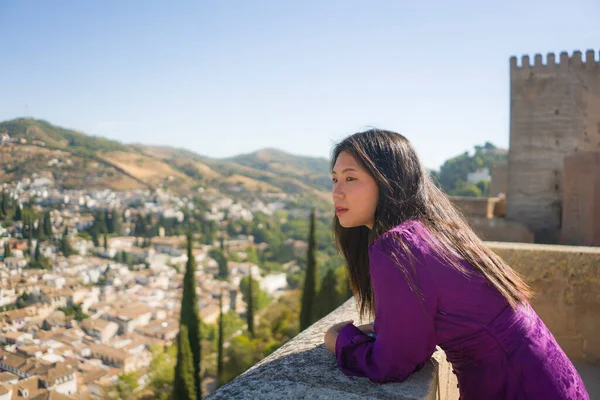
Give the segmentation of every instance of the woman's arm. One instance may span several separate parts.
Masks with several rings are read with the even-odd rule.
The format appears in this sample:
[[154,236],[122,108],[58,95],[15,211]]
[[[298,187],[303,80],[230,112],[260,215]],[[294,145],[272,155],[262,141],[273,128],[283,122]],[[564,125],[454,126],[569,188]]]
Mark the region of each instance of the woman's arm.
[[[368,336],[360,329],[353,325],[345,325],[339,332],[335,347],[336,359],[341,370],[348,375],[365,376],[375,382],[402,381],[428,361],[435,349],[436,342],[434,324],[434,317],[437,306],[437,295],[434,284],[428,273],[422,257],[413,257],[414,273],[408,261],[413,254],[408,254],[390,237],[380,239],[387,242],[385,248],[378,244],[372,247],[370,257],[370,271],[375,300],[375,325],[376,339]],[[409,281],[417,288],[417,293],[409,286]],[[400,263],[398,267],[391,250]],[[419,251],[409,246],[415,253]]]

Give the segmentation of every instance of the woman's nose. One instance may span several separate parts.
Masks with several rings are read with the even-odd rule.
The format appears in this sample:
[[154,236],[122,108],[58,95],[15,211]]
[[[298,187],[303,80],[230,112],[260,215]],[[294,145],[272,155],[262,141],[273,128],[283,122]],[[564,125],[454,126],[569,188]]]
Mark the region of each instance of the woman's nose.
[[334,200],[343,198],[343,193],[340,189],[339,186],[334,186],[332,190],[332,196]]

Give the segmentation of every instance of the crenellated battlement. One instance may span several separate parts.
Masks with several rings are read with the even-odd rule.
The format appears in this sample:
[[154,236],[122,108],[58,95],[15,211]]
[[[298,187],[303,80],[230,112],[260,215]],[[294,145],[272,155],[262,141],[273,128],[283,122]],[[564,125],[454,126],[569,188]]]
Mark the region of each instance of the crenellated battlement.
[[527,70],[544,72],[542,71],[566,70],[570,68],[593,69],[600,69],[600,55],[597,51],[589,49],[585,53],[585,61],[581,51],[574,51],[571,56],[566,52],[561,52],[558,59],[553,52],[546,55],[546,61],[545,63],[541,54],[535,54],[532,61],[529,55],[522,55],[520,65],[516,56],[510,57],[510,67],[511,71]]

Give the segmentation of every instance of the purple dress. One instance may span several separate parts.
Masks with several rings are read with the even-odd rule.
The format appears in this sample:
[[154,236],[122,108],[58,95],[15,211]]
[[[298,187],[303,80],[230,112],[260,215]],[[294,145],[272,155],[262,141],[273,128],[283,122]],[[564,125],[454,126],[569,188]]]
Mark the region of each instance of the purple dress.
[[[590,399],[578,373],[545,325],[529,305],[523,305],[514,310],[495,288],[472,267],[464,264],[473,274],[468,276],[447,265],[433,251],[423,238],[430,233],[421,222],[407,221],[382,235],[369,248],[370,272],[375,300],[375,338],[368,336],[350,323],[342,329],[336,341],[336,358],[341,371],[348,375],[368,377],[371,381],[380,383],[404,380],[428,361],[438,344],[444,351],[458,379],[461,399],[538,399],[543,400]],[[392,251],[404,268],[407,260],[405,251],[391,236],[398,235],[412,253],[414,269],[409,266],[402,271],[390,256]],[[422,298],[412,290],[404,276],[410,276]]]

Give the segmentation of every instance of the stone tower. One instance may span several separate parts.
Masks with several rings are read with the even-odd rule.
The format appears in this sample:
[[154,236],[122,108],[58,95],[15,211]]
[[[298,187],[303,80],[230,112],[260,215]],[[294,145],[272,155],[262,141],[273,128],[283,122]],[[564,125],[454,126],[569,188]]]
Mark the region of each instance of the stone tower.
[[583,61],[581,52],[576,51],[570,56],[563,51],[557,63],[554,54],[548,54],[545,64],[541,55],[536,55],[532,66],[529,56],[523,56],[519,66],[515,56],[510,59],[510,141],[508,177],[507,218],[524,223],[535,233],[537,242],[557,242],[561,226],[563,190],[563,166],[565,156],[581,151],[600,151],[600,60],[596,60],[596,51],[588,50]]

